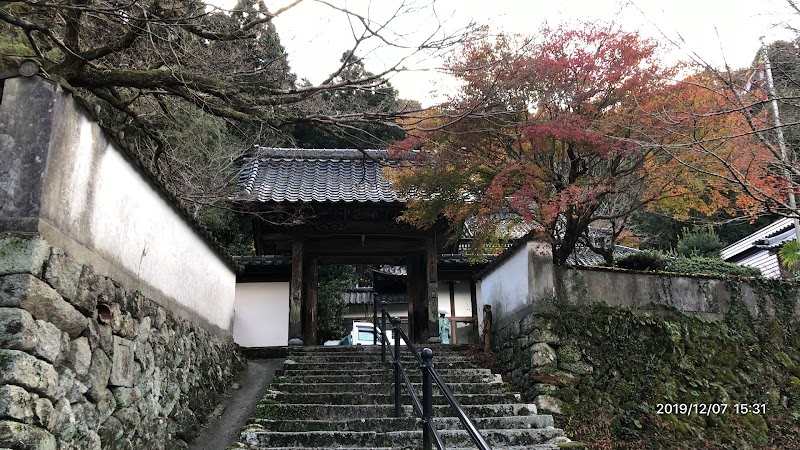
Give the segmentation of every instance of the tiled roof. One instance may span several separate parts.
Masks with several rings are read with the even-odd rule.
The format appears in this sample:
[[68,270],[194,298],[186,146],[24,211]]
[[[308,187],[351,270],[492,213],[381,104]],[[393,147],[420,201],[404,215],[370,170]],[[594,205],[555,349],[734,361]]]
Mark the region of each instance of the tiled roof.
[[[372,287],[356,287],[347,292],[345,298],[347,304],[373,304],[375,300]],[[376,295],[378,303],[385,302],[388,304],[400,304],[407,303],[407,297],[406,293],[396,294],[379,293]]]
[[[579,244],[567,258],[567,264],[571,266],[592,266],[605,263],[604,257],[596,253],[589,248]],[[640,250],[620,245],[615,245],[614,252],[614,257],[617,258],[627,254],[638,252]]]
[[356,287],[347,292],[345,299],[347,304],[371,304],[374,302],[373,293],[373,287]]
[[234,260],[245,267],[260,266],[282,266],[291,264],[291,256],[283,255],[264,255],[260,256],[237,256],[233,257]]
[[274,202],[368,202],[380,203],[404,201],[392,190],[390,182],[383,176],[383,168],[387,166],[397,166],[397,160],[390,157],[386,150],[367,150],[363,151],[343,149],[317,149],[313,150],[269,148],[257,148],[253,156],[244,162],[240,175],[234,199],[241,201]]
[[793,227],[793,219],[789,218],[781,218],[736,242],[720,250],[720,255],[723,260],[735,262],[739,260],[742,255],[747,255],[755,248],[759,248],[759,241],[767,240],[789,230]]
[[796,231],[793,224],[788,228],[777,232],[770,236],[756,240],[753,244],[755,247],[763,249],[772,249],[780,247],[786,242],[796,239]]
[[372,270],[376,272],[387,275],[400,276],[406,276],[407,272],[406,266],[402,265],[382,265],[377,268]]

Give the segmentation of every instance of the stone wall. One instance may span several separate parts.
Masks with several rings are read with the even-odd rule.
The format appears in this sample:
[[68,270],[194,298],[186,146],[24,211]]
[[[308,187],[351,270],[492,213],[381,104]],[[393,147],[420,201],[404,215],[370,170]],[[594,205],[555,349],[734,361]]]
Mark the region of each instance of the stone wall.
[[509,321],[497,331],[495,340],[504,378],[511,381],[517,389],[521,390],[526,400],[534,402],[541,411],[562,414],[562,405],[557,393],[560,388],[577,386],[581,376],[593,374],[594,369],[591,363],[583,359],[582,350],[576,343],[562,342],[559,336],[552,331],[553,323],[539,316],[529,309],[527,313],[519,314],[517,319]]
[[[190,314],[181,315],[95,271],[58,248],[52,246],[38,234],[0,234],[0,447],[19,449],[180,449],[198,428],[201,419],[215,406],[243,363],[229,335],[211,331]],[[98,316],[98,311],[111,312],[109,316]]]
[[[598,304],[635,310],[643,314],[657,313],[665,308],[671,308],[708,320],[718,320],[728,313],[732,297],[740,298],[753,318],[775,315],[774,300],[745,280],[732,284],[722,278],[627,271],[602,268],[580,268],[558,267],[553,264],[549,246],[541,243],[528,242],[515,248],[496,263],[490,266],[482,276],[481,303],[491,305],[496,329],[501,328],[514,321],[518,321],[531,311],[537,311],[544,307],[555,297],[571,305],[585,307]],[[800,322],[800,297],[791,298],[794,321]]]
[[[737,296],[722,320],[707,320],[701,316],[681,312],[673,308],[664,308],[658,315],[601,304],[578,306],[554,300],[548,310],[528,311],[497,331],[497,349],[504,377],[543,413],[557,414],[556,422],[574,440],[588,442],[598,448],[800,448],[800,427],[796,417],[800,407],[800,323],[792,321],[786,310],[773,316],[753,317]],[[741,404],[759,405],[755,411]],[[786,291],[774,295],[789,297]]]
[[[726,279],[700,276],[684,276],[589,268],[554,267],[547,246],[529,242],[519,246],[484,275],[482,303],[492,305],[493,317],[494,344],[505,377],[544,411],[560,413],[562,409],[558,394],[559,390],[573,388],[580,383],[581,377],[591,376],[595,369],[579,342],[564,342],[552,330],[556,323],[542,318],[565,308],[589,311],[596,306],[629,312],[633,317],[654,317],[659,318],[686,317],[709,323],[722,323],[732,315],[739,317],[750,327],[760,332],[770,333],[772,328],[787,329],[800,324],[800,291],[779,280]],[[508,289],[506,283],[515,278],[527,278],[527,289]]]

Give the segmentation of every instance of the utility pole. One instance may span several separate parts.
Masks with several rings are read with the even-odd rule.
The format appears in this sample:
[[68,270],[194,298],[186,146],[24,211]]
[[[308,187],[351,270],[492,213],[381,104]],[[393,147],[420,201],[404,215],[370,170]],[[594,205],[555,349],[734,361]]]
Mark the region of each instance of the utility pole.
[[766,47],[761,36],[761,50],[764,63],[764,67],[767,83],[767,88],[774,119],[774,125],[776,132],[784,174],[789,188],[788,196],[789,198],[789,205],[792,211],[794,226],[796,235],[795,239],[800,241],[800,218],[798,215],[796,199],[793,188],[793,184],[790,171],[788,166],[791,161],[791,157],[787,150],[780,117],[776,91],[772,74],[771,65]]

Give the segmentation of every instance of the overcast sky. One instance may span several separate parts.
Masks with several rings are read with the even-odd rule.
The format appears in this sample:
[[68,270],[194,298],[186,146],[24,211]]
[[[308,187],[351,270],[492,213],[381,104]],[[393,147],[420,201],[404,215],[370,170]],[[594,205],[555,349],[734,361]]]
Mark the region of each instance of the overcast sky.
[[[677,42],[685,41],[678,50],[666,44],[671,51],[669,58],[685,59],[693,52],[715,65],[723,66],[726,61],[733,69],[748,66],[759,48],[759,36],[765,36],[767,42],[791,36],[785,29],[786,21],[800,22],[800,17],[790,11],[785,0],[518,0],[435,0],[435,9],[426,8],[418,13],[406,15],[390,26],[399,40],[417,41],[434,30],[436,24],[444,22],[445,31],[458,29],[471,21],[488,25],[497,31],[532,34],[546,21],[551,25],[578,20],[614,21],[626,30],[639,30],[643,35],[664,40],[662,33]],[[300,77],[318,83],[334,70],[341,55],[353,42],[350,26],[343,14],[312,0],[306,0],[275,19],[274,23],[288,53],[292,69]],[[419,100],[425,105],[431,105],[452,87],[453,83],[431,69],[442,62],[434,57],[423,60],[408,60],[404,65],[417,70],[394,76],[392,82],[402,98]],[[379,20],[390,15],[402,0],[327,0],[335,5],[359,11]],[[379,72],[388,64],[394,64],[404,53],[396,51],[392,52],[368,42],[359,55],[366,56],[367,70]],[[290,0],[267,0],[268,7],[274,11]],[[421,5],[428,4],[429,0],[407,0]]]

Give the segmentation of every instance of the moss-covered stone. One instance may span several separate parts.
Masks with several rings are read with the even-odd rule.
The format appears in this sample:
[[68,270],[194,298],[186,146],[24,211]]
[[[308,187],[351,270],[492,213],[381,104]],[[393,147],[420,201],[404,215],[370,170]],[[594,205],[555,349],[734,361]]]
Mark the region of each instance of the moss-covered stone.
[[304,405],[290,404],[283,404],[271,399],[263,399],[257,406],[253,414],[253,418],[258,419],[281,420],[299,420],[308,419],[309,414],[307,409]]
[[581,358],[581,350],[574,341],[569,341],[558,347],[558,358],[559,362],[564,363],[573,363],[579,361]]
[[[600,306],[581,308],[564,305],[541,312],[527,322],[557,335],[561,344],[556,346],[558,365],[524,368],[519,379],[512,380],[529,401],[544,395],[561,400],[562,414],[558,424],[570,438],[593,443],[600,448],[800,448],[800,353],[798,325],[779,312],[770,320],[754,317],[740,299],[733,297],[729,312],[722,320],[711,322],[674,311],[661,317],[640,317],[629,311]],[[702,414],[698,411],[665,413],[664,405],[716,405],[726,407],[725,413]],[[738,413],[733,408],[736,403],[767,404],[766,414]],[[519,339],[535,339],[539,337],[526,334]],[[785,307],[774,301],[776,311]]]

